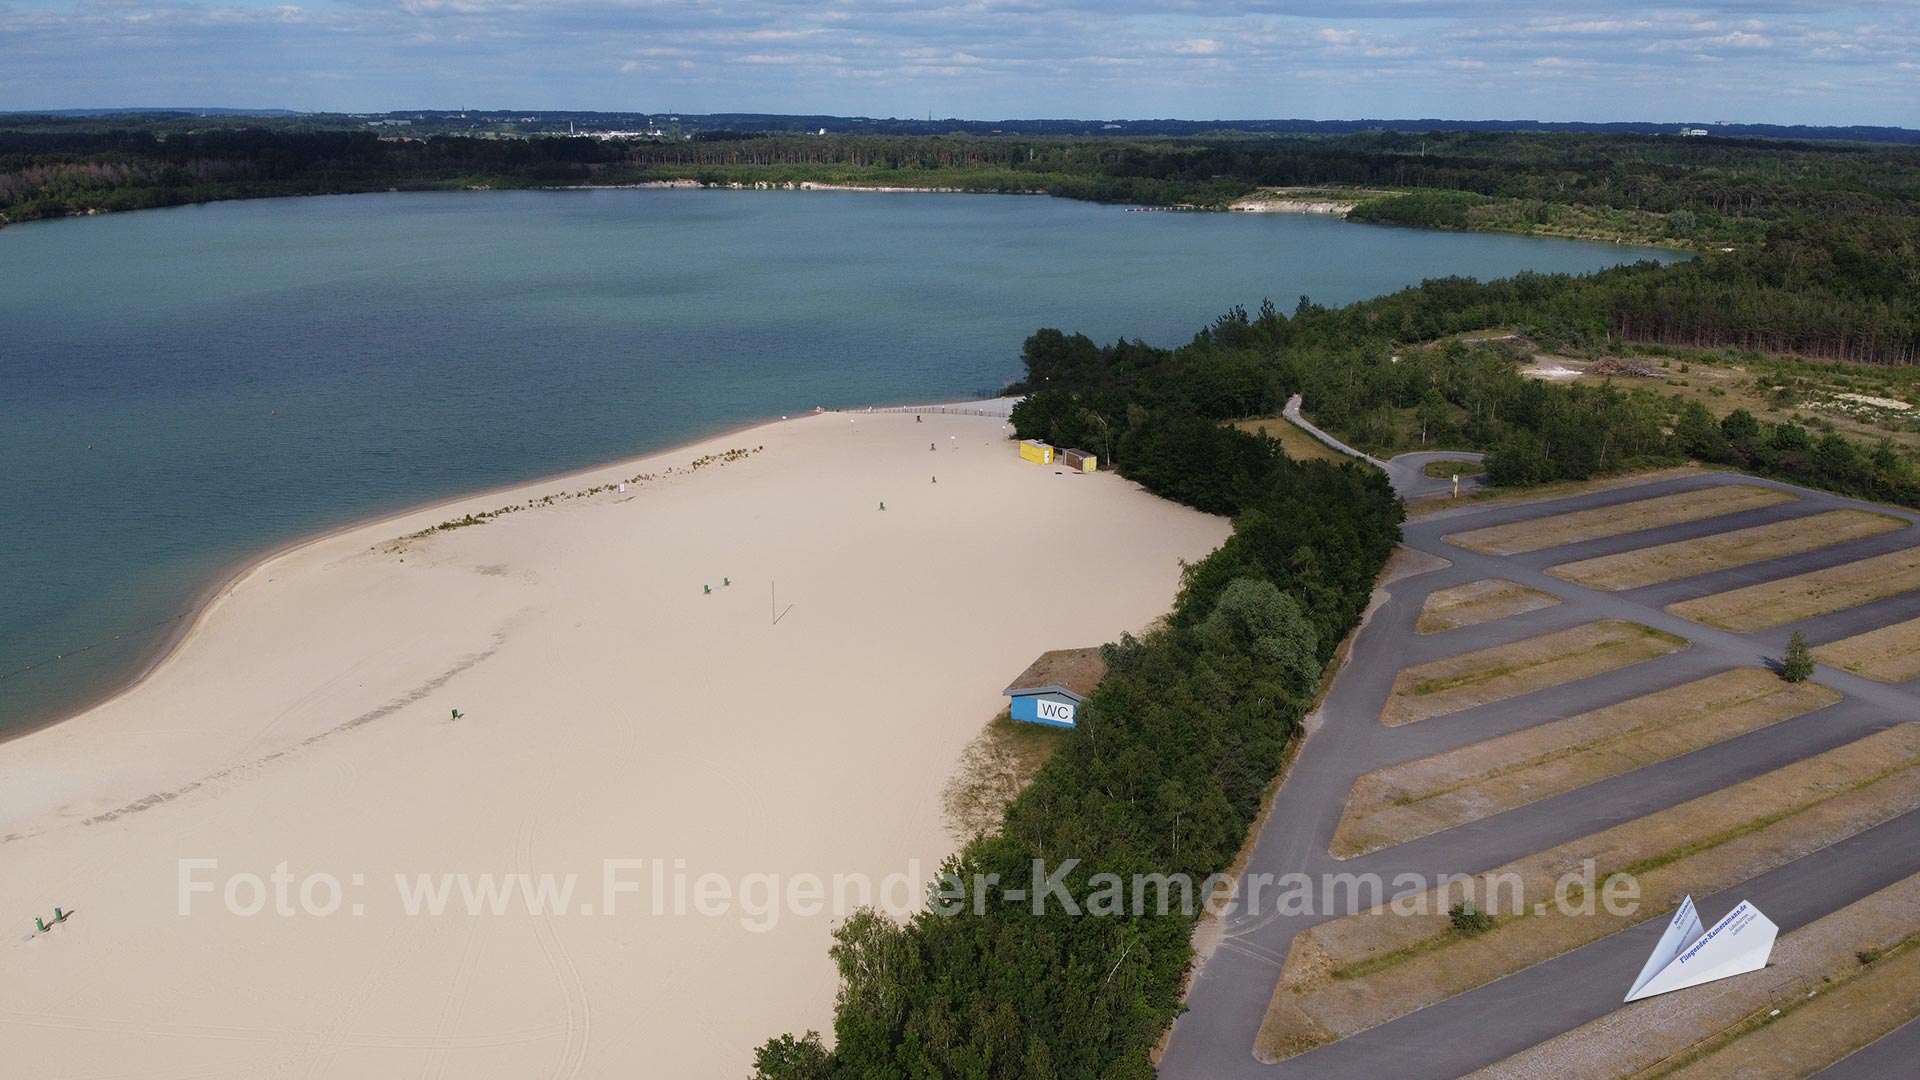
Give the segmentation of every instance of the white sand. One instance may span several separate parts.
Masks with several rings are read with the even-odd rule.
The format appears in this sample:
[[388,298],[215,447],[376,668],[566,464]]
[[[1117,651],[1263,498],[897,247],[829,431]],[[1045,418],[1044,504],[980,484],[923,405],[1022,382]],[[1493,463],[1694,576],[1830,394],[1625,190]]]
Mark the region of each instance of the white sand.
[[[329,537],[260,565],[214,605],[181,649],[135,690],[80,717],[0,746],[0,1074],[27,1077],[743,1077],[762,1038],[829,1024],[836,975],[826,953],[832,917],[782,914],[772,933],[743,929],[743,916],[652,915],[646,890],[602,912],[603,859],[686,859],[684,874],[851,874],[933,873],[949,850],[938,795],[960,749],[1001,706],[1000,687],[1043,649],[1094,644],[1145,624],[1169,607],[1181,558],[1197,558],[1225,538],[1228,523],[1156,499],[1114,475],[1074,476],[1019,461],[997,418],[827,414],[768,425],[661,456],[429,510]],[[394,874],[578,874],[569,912],[536,917],[516,895],[505,914],[405,915]],[[210,883],[288,863],[293,908],[308,874],[332,874],[345,885],[336,915],[228,914],[217,891],[179,915],[180,858],[217,859]],[[704,453],[765,444],[751,459],[441,534],[394,555],[381,542],[462,513],[686,463]],[[57,904],[77,913],[49,934],[20,938]],[[768,582],[792,610],[772,626]],[[892,903],[918,904],[918,879]],[[647,869],[623,873],[646,889]]]

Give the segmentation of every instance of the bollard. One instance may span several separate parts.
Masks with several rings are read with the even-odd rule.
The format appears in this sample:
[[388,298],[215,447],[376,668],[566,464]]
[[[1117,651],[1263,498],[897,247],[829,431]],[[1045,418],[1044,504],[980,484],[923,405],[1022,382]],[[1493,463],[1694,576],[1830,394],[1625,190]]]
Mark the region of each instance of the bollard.
[[38,931],[42,933],[48,932],[49,928],[40,917],[36,916],[35,919],[35,923]]
[[703,585],[703,595],[711,595],[711,588],[707,585]]
[[885,511],[886,507],[884,501],[879,502],[879,511]]

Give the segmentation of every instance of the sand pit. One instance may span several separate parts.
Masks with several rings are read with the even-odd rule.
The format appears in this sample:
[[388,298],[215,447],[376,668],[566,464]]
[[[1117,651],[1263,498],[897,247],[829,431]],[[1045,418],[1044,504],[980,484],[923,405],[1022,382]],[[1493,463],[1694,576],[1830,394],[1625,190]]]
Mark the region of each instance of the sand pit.
[[1380,721],[1387,726],[1398,726],[1468,709],[1629,666],[1685,649],[1689,642],[1643,625],[1621,621],[1602,621],[1516,642],[1441,659],[1404,669],[1397,675]]
[[1666,609],[1671,614],[1720,629],[1743,632],[1767,629],[1920,589],[1920,548],[1909,548],[1876,557],[1669,605]]
[[[663,455],[437,508],[328,537],[259,566],[216,603],[180,650],[134,691],[69,721],[0,745],[0,907],[22,932],[58,904],[77,914],[29,942],[6,934],[0,1025],[10,1076],[180,1075],[342,1077],[745,1076],[756,1044],[782,1031],[828,1028],[836,979],[827,951],[832,910],[802,916],[815,874],[826,897],[859,898],[833,875],[864,875],[887,907],[918,907],[923,882],[951,850],[940,795],[963,749],[1004,705],[1003,681],[1045,649],[1095,644],[1146,624],[1169,608],[1180,569],[1224,540],[1229,523],[1161,501],[1112,474],[1076,475],[1019,461],[997,418],[826,413],[737,433]],[[667,470],[671,477],[532,509],[392,547],[393,537],[509,503]],[[394,876],[450,882],[445,915],[409,914]],[[749,897],[700,915],[694,880],[710,872]],[[215,886],[180,913],[181,859],[215,859],[191,878]],[[457,874],[507,890],[468,915]],[[265,910],[231,914],[221,893],[232,879],[243,911],[255,895],[240,874],[259,875]],[[764,452],[688,473],[692,459],[763,444]],[[289,877],[284,915],[271,877],[282,863]],[[640,891],[604,894],[607,878]]]
[[1856,510],[1836,510],[1690,540],[1682,541],[1556,566],[1548,571],[1555,576],[1590,588],[1618,591],[1689,577],[1840,544],[1908,527],[1908,522],[1891,516]]
[[1332,844],[1332,853],[1341,859],[1398,844],[1547,798],[1744,734],[1839,701],[1842,695],[1816,683],[1787,684],[1771,671],[1740,668],[1589,712],[1365,774],[1357,778]]
[[1700,491],[1675,494],[1462,532],[1444,537],[1447,542],[1486,554],[1517,554],[1742,512],[1797,500],[1797,496],[1779,490],[1751,485],[1727,485]]
[[1560,600],[1550,594],[1501,579],[1485,579],[1436,591],[1429,595],[1415,626],[1415,632],[1421,634],[1435,633],[1502,619],[1559,604]]

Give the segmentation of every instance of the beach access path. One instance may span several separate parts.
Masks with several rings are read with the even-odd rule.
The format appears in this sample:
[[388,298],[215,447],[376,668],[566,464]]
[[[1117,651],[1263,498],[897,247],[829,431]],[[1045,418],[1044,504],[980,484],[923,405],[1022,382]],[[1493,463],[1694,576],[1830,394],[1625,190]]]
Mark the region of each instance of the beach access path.
[[[1349,446],[1316,426],[1301,413],[1302,395],[1294,394],[1282,409],[1284,417],[1330,448],[1373,465],[1386,472],[1395,491],[1404,499],[1411,500],[1450,494],[1455,487],[1451,479],[1426,476],[1424,470],[1429,463],[1439,461],[1484,461],[1484,453],[1469,451],[1418,451],[1400,454],[1389,460],[1380,459]],[[1482,487],[1482,476],[1477,475],[1459,477],[1459,491],[1465,492]]]

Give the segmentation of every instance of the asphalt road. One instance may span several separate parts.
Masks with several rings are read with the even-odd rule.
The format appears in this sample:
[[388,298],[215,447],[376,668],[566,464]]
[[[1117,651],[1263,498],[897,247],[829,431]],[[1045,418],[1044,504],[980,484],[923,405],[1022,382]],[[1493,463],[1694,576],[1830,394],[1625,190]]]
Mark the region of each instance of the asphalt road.
[[[1920,683],[1889,686],[1821,665],[1814,678],[1847,696],[1834,706],[1515,810],[1358,858],[1335,861],[1327,851],[1352,781],[1366,771],[1604,706],[1731,668],[1761,664],[1781,656],[1790,631],[1800,628],[1815,645],[1920,615],[1920,592],[1749,635],[1718,631],[1665,614],[1666,604],[1920,544],[1920,527],[1707,575],[1616,593],[1589,590],[1547,575],[1548,566],[1850,506],[1896,514],[1920,526],[1920,516],[1743,476],[1706,473],[1528,506],[1448,508],[1405,527],[1406,546],[1451,560],[1450,566],[1388,585],[1389,598],[1362,629],[1252,850],[1245,873],[1473,873],[1587,835],[1791,763],[1920,715]],[[1665,921],[1657,919],[1425,1009],[1273,1066],[1254,1060],[1252,1045],[1294,934],[1328,915],[1284,916],[1269,912],[1228,917],[1220,945],[1194,979],[1187,1011],[1175,1025],[1159,1072],[1168,1078],[1450,1078],[1503,1058],[1615,1009]],[[1628,619],[1686,637],[1690,649],[1624,669],[1398,729],[1377,722],[1395,675],[1402,667],[1602,619]],[[1709,925],[1742,898],[1751,900],[1787,933],[1920,869],[1920,814],[1914,812],[1696,902]],[[1521,555],[1487,556],[1451,546],[1442,536],[1473,528],[1728,484],[1759,484],[1796,492],[1799,502]],[[1428,592],[1489,577],[1505,578],[1558,596],[1561,605],[1438,635],[1411,632]],[[1894,1075],[1870,1070],[1881,1056],[1920,1053],[1920,1025],[1911,1024],[1829,1071],[1837,1077]],[[1670,996],[1675,1009],[1711,986]]]
[[[1283,407],[1283,416],[1333,449],[1377,466],[1386,472],[1395,491],[1407,501],[1451,494],[1454,490],[1452,479],[1428,477],[1424,474],[1425,465],[1435,461],[1483,461],[1484,454],[1468,451],[1424,451],[1401,454],[1389,460],[1383,460],[1364,453],[1340,441],[1305,419],[1301,412],[1301,395],[1295,394]],[[1459,491],[1463,494],[1483,486],[1478,475],[1460,477]]]
[[1896,1077],[1913,1075],[1920,1060],[1920,1020],[1914,1020],[1817,1074],[1820,1080],[1885,1080]]

